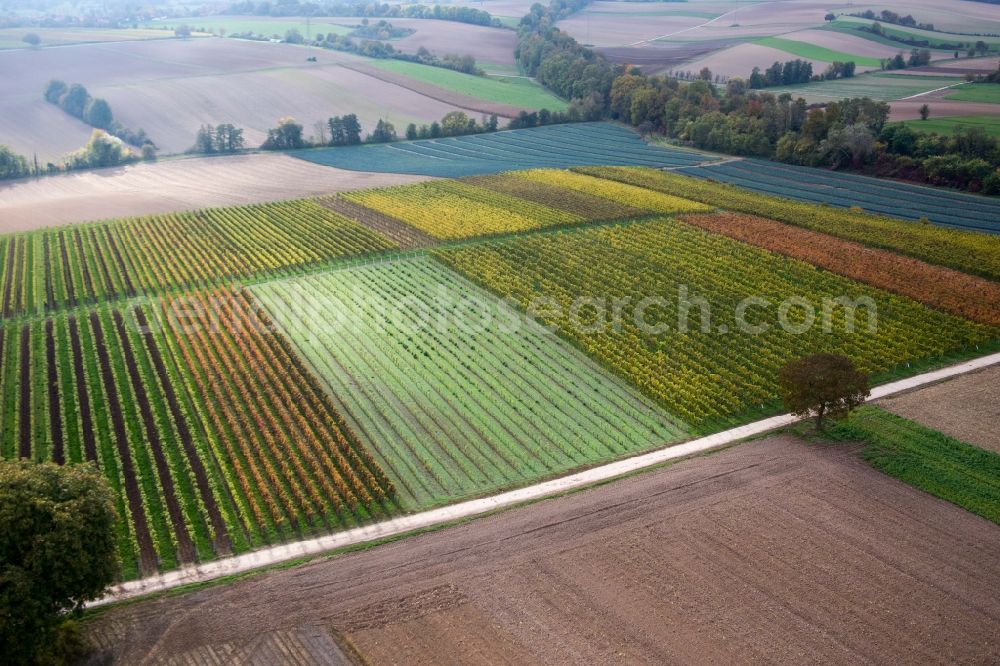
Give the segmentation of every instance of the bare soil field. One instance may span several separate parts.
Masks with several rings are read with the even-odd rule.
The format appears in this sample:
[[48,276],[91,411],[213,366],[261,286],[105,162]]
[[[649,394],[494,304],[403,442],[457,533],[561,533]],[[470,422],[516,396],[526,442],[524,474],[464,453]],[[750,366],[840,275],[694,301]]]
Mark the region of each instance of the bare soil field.
[[535,0],[456,0],[448,4],[459,6],[466,6],[489,12],[492,16],[499,17],[510,17],[519,19],[528,13]]
[[1000,453],[1000,367],[995,366],[974,373],[882,400],[879,404],[886,409],[957,439]]
[[181,159],[0,183],[0,233],[29,230],[43,227],[102,219],[288,199],[348,190],[415,182],[428,179],[420,176],[343,170],[324,166],[280,154],[254,154],[250,155]]
[[[482,100],[459,93],[425,82],[416,80],[407,76],[376,67],[364,62],[341,65],[358,73],[399,87],[440,103],[449,105],[452,109],[457,108],[476,114],[496,114],[505,118],[514,118],[522,109],[516,106]],[[405,126],[397,125],[397,130],[401,134]]]
[[[754,66],[760,67],[762,71],[775,62],[784,62],[797,57],[781,50],[753,43],[743,43],[693,60],[685,64],[683,68],[696,72],[704,67],[708,67],[712,73],[732,77],[748,78]],[[826,69],[827,63],[821,61],[799,58],[811,62],[814,72],[821,72]]]
[[111,609],[90,624],[89,633],[103,649],[93,662],[199,664],[237,654],[264,663],[337,663],[344,657],[309,647],[332,639],[372,664],[617,663],[799,663],[805,654],[813,663],[991,663],[1000,659],[1000,596],[1000,527],[880,474],[858,459],[849,445],[815,446],[781,435],[586,491],[360,552],[185,594]]
[[929,106],[932,117],[971,116],[986,115],[996,115],[1000,110],[996,104],[955,101],[951,100],[935,99],[928,96],[921,96],[910,100],[894,101],[890,103],[890,121],[918,119],[920,117],[919,110],[925,103]]
[[993,56],[981,58],[969,58],[947,59],[924,67],[912,68],[906,71],[921,74],[940,72],[951,74],[977,73],[983,74],[995,71],[1000,67],[1000,58]]
[[406,52],[416,52],[421,46],[440,56],[447,54],[472,55],[481,66],[492,64],[515,67],[514,52],[516,45],[516,33],[511,30],[445,21],[421,19],[391,19],[391,23],[396,26],[414,29],[414,33],[406,37],[392,41],[394,48]]
[[642,40],[651,40],[663,35],[690,28],[704,23],[707,19],[701,17],[672,15],[658,16],[638,16],[623,12],[610,15],[597,15],[587,11],[577,13],[558,23],[558,27],[571,35],[582,43],[598,47],[626,46]]
[[[91,128],[41,100],[45,84],[52,78],[84,84],[93,96],[107,98],[116,117],[131,128],[144,128],[164,154],[183,152],[191,146],[200,124],[230,122],[245,128],[248,145],[257,145],[282,116],[293,116],[311,132],[313,124],[334,115],[357,113],[367,131],[381,116],[404,128],[408,122],[432,122],[457,107],[422,95],[414,90],[368,76],[340,65],[364,64],[367,60],[334,51],[306,49],[289,45],[216,38],[188,40],[165,40],[85,45],[47,49],[0,51],[0,71],[4,72],[4,94],[0,99],[0,141],[29,156],[37,152],[41,161],[53,160],[84,145]],[[319,58],[317,63],[305,62],[310,54]]]
[[685,64],[699,57],[715,52],[732,45],[731,41],[723,40],[719,41],[693,42],[652,42],[634,47],[612,47],[599,49],[612,63],[636,65],[647,74],[657,74],[676,69],[686,69]]

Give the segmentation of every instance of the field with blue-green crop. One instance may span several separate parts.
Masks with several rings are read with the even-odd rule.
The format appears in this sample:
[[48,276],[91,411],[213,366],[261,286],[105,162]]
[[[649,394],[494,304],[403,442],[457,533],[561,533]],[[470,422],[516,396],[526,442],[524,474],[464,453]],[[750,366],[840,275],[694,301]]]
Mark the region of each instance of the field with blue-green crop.
[[651,146],[629,129],[609,123],[588,123],[584,124],[558,125],[496,133],[395,143],[387,145],[334,148],[297,152],[294,156],[324,165],[353,170],[406,173],[453,178],[532,168],[595,165],[674,167],[698,164],[716,158],[693,151]]
[[681,173],[733,184],[749,190],[814,203],[845,207],[859,207],[866,211],[903,219],[918,220],[924,217],[936,224],[991,233],[1000,233],[1000,200],[991,198],[833,171],[748,159],[712,165],[681,169]]

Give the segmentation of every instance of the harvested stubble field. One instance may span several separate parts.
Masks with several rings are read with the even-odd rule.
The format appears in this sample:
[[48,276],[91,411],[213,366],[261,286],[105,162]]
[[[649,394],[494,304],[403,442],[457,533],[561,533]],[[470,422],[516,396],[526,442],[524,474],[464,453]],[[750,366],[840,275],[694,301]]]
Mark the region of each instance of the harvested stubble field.
[[516,43],[516,33],[511,30],[446,21],[429,19],[402,19],[392,18],[391,23],[395,26],[414,29],[414,33],[406,37],[392,40],[393,47],[404,52],[416,52],[421,46],[440,56],[447,54],[472,55],[476,60],[478,65],[489,71],[492,66],[498,65],[503,69],[515,67],[514,54]]
[[881,407],[959,440],[1000,453],[1000,367],[993,367],[914,391],[878,401]]
[[315,659],[328,655],[335,631],[370,663],[437,663],[445,655],[461,663],[645,662],[732,663],[796,662],[806,653],[811,660],[829,662],[987,663],[999,660],[1000,603],[993,592],[1000,584],[1000,529],[987,521],[880,474],[843,447],[810,446],[789,437],[774,437],[584,492],[357,553],[213,588],[114,609],[92,622],[89,630],[107,658],[122,663],[200,664],[211,655],[302,654]]
[[256,154],[160,161],[0,183],[0,233],[28,231],[45,227],[119,217],[129,217],[299,198],[349,190],[417,182],[427,179],[422,176],[382,172],[374,173],[325,167],[278,153]]
[[[25,155],[37,154],[42,161],[53,160],[84,145],[92,128],[41,99],[46,83],[52,78],[85,85],[93,96],[107,99],[116,118],[132,129],[143,128],[164,153],[179,153],[191,147],[199,125],[229,122],[244,128],[248,145],[258,145],[281,116],[293,116],[310,131],[316,121],[355,112],[368,132],[381,116],[403,129],[408,122],[429,123],[458,108],[454,104],[438,101],[409,88],[381,80],[340,65],[366,65],[370,60],[335,51],[306,49],[292,45],[215,38],[209,39],[143,41],[85,45],[55,49],[0,51],[0,70],[5,71],[5,94],[0,101],[0,142]],[[45,123],[35,121],[35,115],[45,113]],[[309,55],[316,55],[318,62],[306,62]]]

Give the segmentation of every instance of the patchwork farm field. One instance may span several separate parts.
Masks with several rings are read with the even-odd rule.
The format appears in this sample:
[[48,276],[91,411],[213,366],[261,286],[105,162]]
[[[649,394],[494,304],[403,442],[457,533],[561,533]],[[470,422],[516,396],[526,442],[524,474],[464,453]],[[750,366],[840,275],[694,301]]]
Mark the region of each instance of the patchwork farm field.
[[964,78],[949,76],[871,72],[848,79],[841,79],[769,88],[768,91],[777,95],[786,92],[797,98],[802,97],[808,102],[826,102],[836,99],[859,97],[868,97],[877,101],[893,101],[924,94],[942,88],[954,86],[964,83]]
[[[776,373],[785,360],[818,351],[847,354],[867,373],[886,373],[912,359],[938,356],[995,339],[999,331],[932,310],[908,298],[895,296],[828,273],[816,271],[813,267],[666,218],[647,222],[527,236],[501,242],[441,249],[434,255],[459,272],[526,308],[539,297],[560,304],[556,312],[541,315],[541,321],[641,388],[645,393],[696,428],[710,430],[775,409]],[[751,293],[761,299],[762,313],[791,296],[816,304],[826,299],[871,299],[874,309],[857,309],[853,329],[840,305],[834,307],[827,332],[807,321],[800,308],[787,311],[792,327],[762,333],[756,326],[740,327],[733,319],[739,301]],[[568,317],[573,301],[581,296],[636,304],[657,301],[634,317],[623,317],[620,326],[601,325],[600,309],[581,327]],[[877,312],[877,326],[871,327],[872,312]]]
[[[261,284],[252,290],[353,418],[353,428],[377,453],[381,465],[389,471],[407,508],[416,508],[525,483],[569,469],[667,443],[685,436],[687,427],[620,380],[606,374],[572,347],[427,257]],[[501,332],[485,321],[485,316],[503,318]]]
[[93,461],[99,465],[117,493],[119,554],[126,579],[321,531],[352,525],[385,513],[392,505],[393,487],[284,340],[275,335],[262,335],[254,327],[252,304],[240,293],[219,293],[120,309],[97,308],[0,328],[0,393],[4,415],[0,432],[0,455],[66,462]]
[[[405,511],[494,492],[685,439],[778,410],[774,372],[790,358],[819,349],[849,354],[880,380],[999,348],[1000,237],[770,196],[648,166],[698,166],[703,154],[652,147],[617,125],[591,123],[361,149],[352,154],[409,151],[414,164],[445,162],[466,177],[284,201],[128,218],[0,235],[0,456],[67,462],[94,460],[115,488],[123,578],[130,579],[370,522]],[[861,305],[852,331],[842,304],[833,303],[830,333],[817,326],[794,335],[775,326],[776,304],[791,296],[810,300],[868,298],[878,315],[877,331],[868,332],[870,310]],[[752,315],[773,327],[756,335],[736,327],[735,306],[750,294],[770,301]],[[965,208],[965,199],[920,199],[907,192],[909,206]],[[618,326],[601,324],[601,298],[624,304]],[[681,284],[693,301],[687,333],[681,333]],[[546,161],[638,165],[542,169]],[[793,307],[782,315],[798,326],[808,317]],[[536,168],[502,174],[519,158]],[[702,320],[701,297],[711,309],[711,323]],[[286,163],[325,168],[283,156]],[[636,320],[634,309],[654,297]]]
[[0,237],[0,254],[5,257],[0,274],[3,286],[0,315],[8,317],[163,292],[185,286],[201,286],[258,274],[282,274],[299,268],[345,256],[372,253],[395,247],[387,238],[311,201],[295,201],[119,220]]
[[[423,79],[438,77],[438,68],[414,64],[407,74],[393,74],[394,80],[384,80],[364,71],[380,61],[331,50],[308,50],[299,46],[232,39],[208,38],[187,40],[165,39],[84,45],[62,48],[0,51],[0,70],[5,71],[4,94],[0,99],[0,142],[25,155],[37,154],[42,162],[55,160],[85,144],[93,128],[43,100],[43,91],[51,78],[85,85],[92,96],[107,99],[115,118],[131,129],[144,129],[163,154],[181,153],[192,147],[197,129],[203,124],[232,123],[244,129],[247,146],[258,146],[281,117],[292,116],[311,133],[315,123],[337,115],[357,114],[366,133],[371,131],[380,117],[390,121],[401,131],[409,123],[428,124],[455,110],[486,112],[500,105],[500,114],[514,115],[521,107],[496,104],[499,89],[562,104],[529,82],[507,84],[497,79],[484,79],[465,86],[468,94],[437,95]],[[489,93],[487,100],[475,95]]]
[[643,141],[633,131],[607,122],[567,125],[555,125],[489,134],[403,142],[387,145],[322,149],[298,152],[295,156],[315,163],[346,169],[413,174],[453,178],[540,167],[565,167],[590,164],[671,167],[696,165],[716,158],[698,152],[652,146]]
[[[343,194],[342,198],[404,221],[439,239],[455,239],[491,235],[578,224],[583,222],[627,217],[630,210],[645,215],[653,213],[707,212],[708,206],[676,197],[619,183],[566,172],[524,171],[502,176],[490,181],[494,186],[480,187],[470,182],[441,181]],[[498,191],[519,179],[525,181],[514,196]],[[553,206],[537,201],[561,190],[568,191],[564,197],[549,199]],[[571,202],[569,210],[564,209],[563,201]]]
[[[575,171],[648,188],[733,211],[762,216],[867,245],[887,249],[931,263],[1000,281],[1000,236],[932,225],[918,225],[898,219],[847,209],[818,205],[751,191],[734,185],[707,181],[651,169],[611,167],[582,167]],[[984,205],[991,206],[994,200],[982,198]],[[873,180],[862,177],[861,184]],[[983,216],[992,215],[987,207]],[[940,191],[920,188],[935,193]]]

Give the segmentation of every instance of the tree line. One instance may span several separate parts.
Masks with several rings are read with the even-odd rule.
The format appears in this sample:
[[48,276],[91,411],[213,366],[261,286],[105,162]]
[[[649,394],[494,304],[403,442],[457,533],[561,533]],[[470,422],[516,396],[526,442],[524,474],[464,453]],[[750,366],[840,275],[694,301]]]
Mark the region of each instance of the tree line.
[[413,18],[445,20],[487,26],[502,27],[502,22],[483,10],[462,6],[456,6],[413,4],[408,5],[384,3],[331,3],[299,2],[299,0],[281,0],[277,2],[247,0],[232,4],[225,10],[225,14],[268,16],[322,16],[355,17]]
[[155,153],[156,146],[141,128],[137,131],[133,131],[114,119],[111,108],[107,101],[101,98],[93,98],[82,84],[68,84],[60,80],[52,80],[47,84],[44,94],[45,100],[60,107],[66,113],[125,142],[142,150],[144,155],[151,157],[151,153]]
[[[614,119],[636,126],[643,134],[656,133],[700,148],[732,154],[764,157],[792,163],[855,170],[923,182],[942,183],[970,190],[993,192],[1000,184],[998,141],[978,129],[966,129],[953,136],[914,140],[912,149],[892,140],[897,127],[887,125],[889,105],[866,98],[811,105],[786,93],[777,95],[753,89],[747,80],[731,78],[723,88],[702,80],[685,84],[669,77],[644,75],[638,68],[611,64],[603,55],[583,46],[554,26],[558,20],[585,6],[587,0],[552,0],[547,8],[536,3],[519,24],[516,58],[523,69],[557,94],[571,101],[568,114],[581,120]],[[802,77],[810,68],[792,65],[790,76]],[[779,66],[771,66],[771,80],[777,80]],[[779,65],[783,82],[786,66]],[[842,66],[840,76],[849,71]]]

